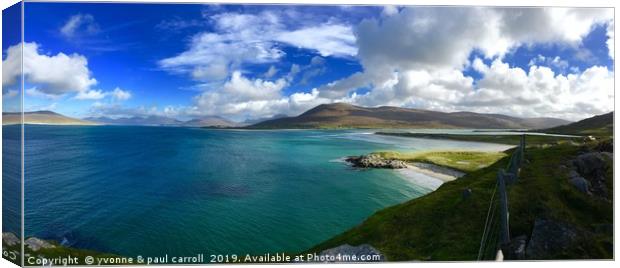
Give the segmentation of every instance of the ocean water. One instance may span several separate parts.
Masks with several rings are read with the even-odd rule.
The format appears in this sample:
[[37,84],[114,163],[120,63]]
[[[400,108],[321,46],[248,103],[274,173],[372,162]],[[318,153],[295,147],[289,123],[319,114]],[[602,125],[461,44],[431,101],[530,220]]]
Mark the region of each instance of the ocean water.
[[109,126],[54,126],[26,125],[25,130],[25,235],[57,240],[68,246],[90,249],[130,256],[155,256],[164,254],[189,255],[200,253],[211,254],[260,254],[270,252],[299,252],[353,227],[378,210],[429,193],[430,189],[414,183],[392,170],[359,170],[350,168],[342,162],[342,157],[382,150],[406,151],[452,149],[501,150],[508,146],[481,143],[431,140],[381,136],[362,131],[328,131],[308,130],[248,131],[187,128]]

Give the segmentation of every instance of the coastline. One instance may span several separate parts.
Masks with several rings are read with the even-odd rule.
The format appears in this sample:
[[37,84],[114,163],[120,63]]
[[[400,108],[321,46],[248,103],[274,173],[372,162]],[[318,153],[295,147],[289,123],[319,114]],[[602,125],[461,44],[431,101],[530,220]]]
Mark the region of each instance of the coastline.
[[400,177],[416,185],[432,191],[434,191],[447,182],[455,180],[465,175],[465,173],[432,164],[416,162],[407,164],[407,168],[399,169],[394,170]]

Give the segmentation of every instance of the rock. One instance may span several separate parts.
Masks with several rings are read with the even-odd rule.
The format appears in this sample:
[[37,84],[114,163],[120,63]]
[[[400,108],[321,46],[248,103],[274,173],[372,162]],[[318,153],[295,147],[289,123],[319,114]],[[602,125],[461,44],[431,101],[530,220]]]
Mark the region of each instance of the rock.
[[590,153],[585,153],[578,156],[573,162],[574,165],[579,173],[580,174],[585,177],[592,175],[593,176],[604,175],[604,169],[606,166],[605,156],[598,152],[588,152]]
[[579,242],[579,236],[577,230],[567,224],[553,220],[540,218],[535,220],[534,227],[531,236],[531,238],[526,248],[525,256],[529,259],[541,260],[554,258],[554,256],[560,255],[572,247],[578,246]]
[[467,199],[471,196],[472,192],[473,191],[469,188],[465,188],[467,189],[464,189],[462,193],[462,197],[463,199]]
[[390,159],[385,159],[376,154],[368,154],[370,155],[354,156],[350,156],[346,158],[346,161],[350,163],[355,167],[366,168],[381,168],[396,169],[407,168],[407,164],[405,161]]
[[52,248],[56,247],[52,244],[44,240],[34,237],[30,237],[24,241],[25,245],[31,249],[33,251],[37,251],[41,249],[42,248]]
[[[580,177],[588,181],[588,191],[595,196],[605,199],[607,199],[609,190],[608,190],[605,182],[608,169],[612,168],[609,163],[613,158],[613,153],[607,152],[587,152],[577,156],[572,162],[573,166],[575,170],[569,173],[569,179],[571,183],[579,188],[583,193],[583,181],[577,177]],[[577,172],[579,176],[575,175]]]
[[526,254],[527,236],[523,235],[524,236],[519,236],[511,239],[510,243],[502,247],[502,251],[506,252],[504,258],[510,260],[524,260],[526,256]]
[[14,234],[10,232],[4,232],[6,233],[2,233],[2,238],[3,244],[7,245],[8,246],[12,246],[16,245],[20,243],[20,239]]
[[569,180],[570,183],[574,186],[581,192],[586,194],[590,194],[589,188],[590,188],[589,182],[584,178],[580,176],[574,176],[576,177],[571,177]]
[[[323,259],[331,259],[334,261],[326,261],[329,262],[365,262],[372,261],[370,262],[386,261],[385,256],[376,249],[370,245],[364,244],[357,246],[352,246],[347,244],[336,247],[328,249],[322,251],[317,255],[326,257]],[[363,255],[365,259],[368,256],[376,256],[377,260],[360,260]],[[352,261],[353,256],[358,261]]]

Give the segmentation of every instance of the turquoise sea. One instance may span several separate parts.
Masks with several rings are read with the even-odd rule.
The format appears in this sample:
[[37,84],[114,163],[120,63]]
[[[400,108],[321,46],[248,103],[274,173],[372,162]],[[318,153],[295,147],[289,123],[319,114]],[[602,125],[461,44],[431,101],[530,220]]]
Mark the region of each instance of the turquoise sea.
[[[395,150],[404,151],[454,149],[499,150],[507,147],[491,144],[417,139],[374,135],[369,131],[338,131],[300,130],[252,131],[187,128],[111,126],[54,126],[26,125],[25,130],[25,235],[56,240],[68,246],[90,249],[129,256],[173,254],[177,255],[208,254],[260,254],[270,252],[299,252],[359,224],[377,210],[426,194],[432,190],[416,184],[392,170],[359,170],[348,167],[341,159],[346,156],[363,154],[379,150]],[[9,133],[19,126],[3,126],[5,133]],[[12,222],[5,229],[17,228]]]

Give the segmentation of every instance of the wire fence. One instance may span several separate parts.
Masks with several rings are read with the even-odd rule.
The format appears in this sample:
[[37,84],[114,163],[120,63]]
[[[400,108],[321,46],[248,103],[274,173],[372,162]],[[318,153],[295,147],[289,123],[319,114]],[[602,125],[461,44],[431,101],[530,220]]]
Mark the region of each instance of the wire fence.
[[515,149],[505,169],[500,169],[497,174],[497,180],[490,200],[484,227],[477,258],[479,260],[503,260],[504,252],[502,252],[502,248],[510,243],[509,213],[508,206],[507,186],[517,182],[519,173],[523,162],[525,150],[525,135],[522,135],[519,144]]

